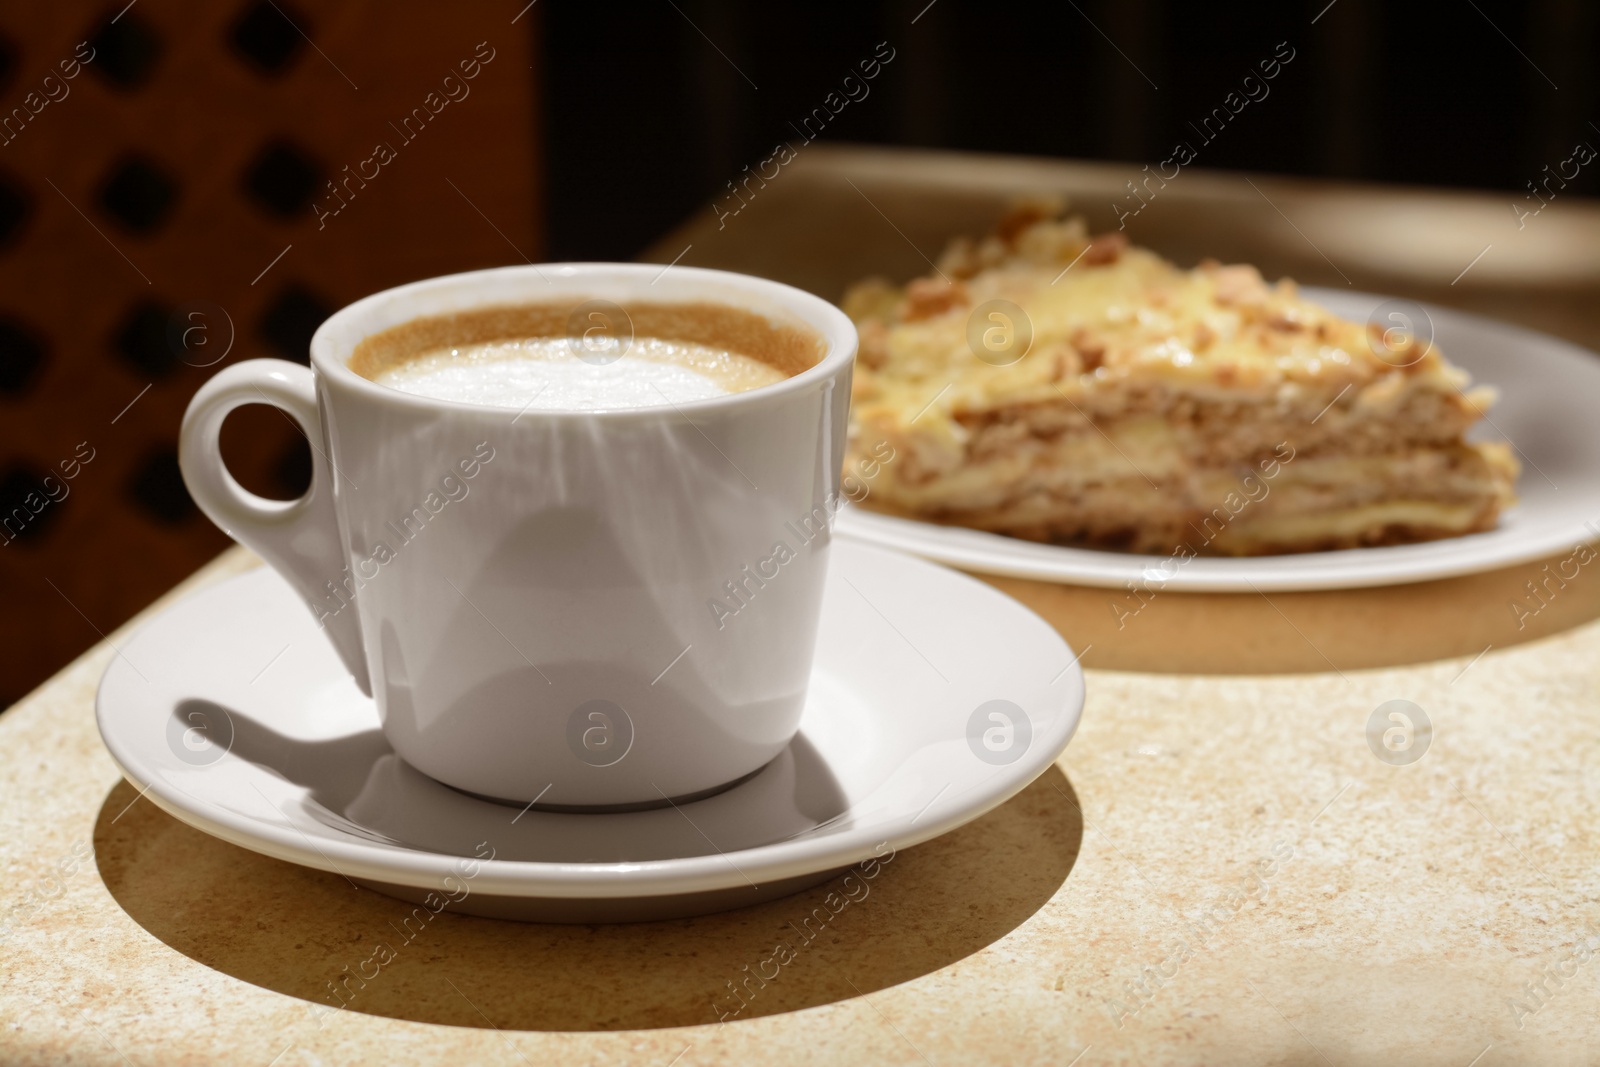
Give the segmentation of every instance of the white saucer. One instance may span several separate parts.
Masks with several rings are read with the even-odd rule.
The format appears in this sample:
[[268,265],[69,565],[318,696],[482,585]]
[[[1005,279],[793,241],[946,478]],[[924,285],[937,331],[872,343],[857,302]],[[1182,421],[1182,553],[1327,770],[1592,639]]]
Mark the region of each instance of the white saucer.
[[[1457,310],[1405,302],[1431,320],[1433,338],[1449,360],[1502,392],[1480,436],[1510,440],[1524,467],[1516,489],[1521,502],[1503,516],[1496,530],[1426,543],[1254,558],[1192,558],[1180,566],[1156,556],[1039,544],[970,529],[919,522],[848,507],[838,518],[838,534],[983,573],[1093,586],[1122,587],[1128,582],[1147,582],[1169,590],[1242,592],[1350,588],[1432,580],[1504,567],[1548,556],[1600,538],[1600,530],[1586,526],[1600,515],[1600,421],[1592,415],[1600,396],[1600,356],[1559,339]],[[1392,298],[1348,291],[1308,288],[1305,295],[1340,315],[1358,321],[1368,320]]]
[[[128,780],[174,817],[243,848],[345,877],[406,900],[449,899],[452,910],[537,921],[626,921],[698,914],[760,902],[804,888],[850,866],[938,836],[987,812],[1020,791],[1059,756],[1078,725],[1085,690],[1073,653],[1049,625],[985,583],[881,548],[835,543],[809,700],[797,741],[758,774],[720,795],[672,808],[616,814],[570,814],[512,808],[455,792],[401,763],[382,738],[375,704],[360,694],[302,602],[266,567],[209,588],[149,621],[112,662],[100,685],[96,709],[102,738]],[[994,711],[1015,719],[1010,733]]]

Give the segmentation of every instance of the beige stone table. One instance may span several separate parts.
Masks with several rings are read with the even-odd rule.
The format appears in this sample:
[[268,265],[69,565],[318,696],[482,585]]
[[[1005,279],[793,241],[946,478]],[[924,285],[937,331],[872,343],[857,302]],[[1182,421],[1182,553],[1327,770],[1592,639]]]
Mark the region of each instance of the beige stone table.
[[[1054,622],[1085,655],[1089,699],[1079,732],[1059,763],[1012,801],[961,830],[899,854],[860,899],[729,1020],[729,991],[830,889],[707,918],[604,928],[523,925],[444,913],[340,1011],[328,986],[370,955],[408,905],[214,840],[167,817],[120,779],[93,726],[93,689],[129,627],[113,634],[0,719],[0,1064],[636,1064],[1273,1064],[1578,1065],[1600,1060],[1600,778],[1600,576],[1588,567],[1533,613],[1510,610],[1541,570],[1535,564],[1449,581],[1366,591],[1233,596],[1163,593],[1119,628],[1111,591],[996,581]],[[1252,259],[1309,276],[1323,267],[1275,211],[1287,212],[1361,285],[1471,303],[1594,343],[1594,207],[1556,203],[1523,240],[1494,236],[1506,208],[1496,200],[1256,180],[1271,209],[1237,176],[1188,173],[1138,218],[1150,242]],[[710,211],[654,248],[655,259],[734,266],[790,279],[831,297],[857,273],[921,271],[920,249],[989,218],[1005,193],[1052,188],[1086,199],[1103,216],[1125,177],[1113,167],[833,150],[812,146],[720,231]],[[1432,743],[1416,763],[1391,767],[1368,747],[1368,717],[1397,698],[1418,704],[1433,722]],[[255,563],[235,550],[200,573],[168,601]],[[1416,218],[1449,239],[1423,247],[1394,218]],[[1446,284],[1478,247],[1500,242],[1458,289]],[[1589,252],[1552,256],[1563,232]]]
[[[828,886],[759,907],[698,919],[612,927],[539,927],[444,913],[340,1011],[328,989],[408,912],[401,902],[219,842],[166,816],[120,779],[93,726],[94,685],[137,619],[0,718],[0,857],[6,884],[0,927],[0,1063],[301,1065],[338,1063],[925,1064],[1251,1063],[1592,1064],[1600,1031],[1600,847],[1593,816],[1600,799],[1600,621],[1530,641],[1408,666],[1251,676],[1089,670],[1087,712],[1063,759],[1017,798],[962,830],[897,855],[870,890],[730,1020],[728,987],[819,903]],[[1469,611],[1457,582],[1394,591],[1287,596],[1231,606],[1225,628],[1240,647],[1270,650],[1302,642],[1321,605],[1378,626],[1407,599]],[[1433,720],[1433,742],[1416,764],[1392,767],[1373,756],[1365,734],[1371,710],[1392,698],[1415,701]],[[1174,595],[1129,624],[1150,654],[1185,641],[1180,624],[1198,609]],[[1600,615],[1600,580],[1586,574],[1546,610]],[[167,599],[255,564],[235,549]],[[1100,610],[1068,596],[1053,606],[1060,622]],[[1229,644],[1196,624],[1190,635],[1202,648]],[[1412,617],[1388,631],[1403,646]]]

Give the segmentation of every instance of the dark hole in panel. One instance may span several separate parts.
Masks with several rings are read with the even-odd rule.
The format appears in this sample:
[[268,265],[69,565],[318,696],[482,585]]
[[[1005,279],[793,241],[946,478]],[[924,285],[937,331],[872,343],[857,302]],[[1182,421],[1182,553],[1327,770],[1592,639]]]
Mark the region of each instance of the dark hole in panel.
[[258,205],[275,216],[287,218],[304,212],[315,197],[321,181],[321,169],[307,155],[289,143],[280,141],[270,144],[260,152],[245,171],[244,186],[247,193]]
[[88,40],[94,56],[87,66],[120,90],[134,90],[149,80],[162,51],[161,41],[149,24],[135,10],[123,9],[120,15],[110,16]]
[[247,7],[228,33],[233,48],[262,72],[268,74],[279,74],[294,62],[305,41],[296,25],[310,32],[306,22],[300,14],[289,15],[290,8],[262,1]]
[[0,248],[7,246],[18,236],[31,211],[31,201],[24,189],[7,175],[0,173]]
[[25,544],[36,543],[46,535],[59,518],[62,506],[70,493],[70,487],[58,476],[48,474],[24,460],[12,460],[0,475],[0,544],[8,544],[14,541]]
[[169,327],[173,313],[170,306],[151,300],[142,300],[134,306],[119,326],[114,341],[115,350],[133,368],[150,377],[164,377],[176,368],[178,361],[169,339]]
[[135,504],[144,514],[160,523],[174,525],[184,521],[194,514],[197,510],[182,480],[175,446],[166,446],[148,456],[134,471],[128,485],[130,495]]
[[321,323],[332,314],[333,309],[317,295],[297,284],[291,284],[282,290],[265,311],[260,323],[259,332],[263,339],[284,357],[303,364],[309,364],[309,344],[312,336]]
[[313,473],[311,449],[304,436],[297,434],[280,455],[273,472],[277,499],[297,499],[305,494],[310,487]]
[[101,187],[98,200],[103,210],[135,233],[144,234],[154,231],[165,221],[177,199],[178,189],[176,182],[152,162],[142,157],[131,156],[124,159],[114,167]]
[[10,89],[12,78],[17,68],[20,59],[19,52],[15,44],[7,37],[0,35],[0,93]]
[[35,380],[48,354],[47,342],[23,322],[9,315],[0,315],[0,394],[14,395],[24,392]]

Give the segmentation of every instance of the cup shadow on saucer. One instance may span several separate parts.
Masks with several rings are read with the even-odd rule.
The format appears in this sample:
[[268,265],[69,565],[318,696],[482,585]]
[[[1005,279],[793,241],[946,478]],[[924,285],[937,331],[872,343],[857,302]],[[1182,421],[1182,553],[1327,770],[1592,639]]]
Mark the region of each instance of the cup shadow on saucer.
[[[1075,866],[1084,829],[1078,801],[1060,766],[1053,766],[1019,795],[976,821],[920,846],[886,854],[871,878],[839,874],[793,896],[697,918],[603,925],[512,922],[420,908],[356,886],[341,876],[268,858],[214,838],[137,799],[140,793],[124,780],[111,789],[97,818],[94,839],[100,877],[125,912],[156,938],[206,967],[304,1001],[308,1021],[325,1020],[338,1011],[466,1027],[577,1032],[676,1027],[762,1017],[850,999],[933,973],[1002,939],[1047,905]],[[381,759],[380,741],[356,735],[296,756],[295,775],[315,783],[346,759]],[[259,759],[276,759],[288,752],[236,722],[235,741]],[[318,802],[334,810],[353,799],[347,787],[325,787]]]
[[[286,735],[243,713],[207,700],[187,699],[174,706],[173,717],[180,725],[200,722],[224,726],[229,755],[260,767],[307,790],[298,812],[341,833],[379,843],[468,858],[486,858],[490,845],[495,859],[546,862],[634,862],[695,856],[771,843],[803,834],[848,813],[849,800],[822,756],[802,732],[774,760],[729,792],[694,802],[695,820],[687,821],[672,807],[614,815],[545,812],[466,794],[429,778],[399,758],[378,729],[315,741]],[[727,813],[736,809],[761,811],[761,819],[728,820]],[[721,827],[713,844],[694,824],[708,824]]]

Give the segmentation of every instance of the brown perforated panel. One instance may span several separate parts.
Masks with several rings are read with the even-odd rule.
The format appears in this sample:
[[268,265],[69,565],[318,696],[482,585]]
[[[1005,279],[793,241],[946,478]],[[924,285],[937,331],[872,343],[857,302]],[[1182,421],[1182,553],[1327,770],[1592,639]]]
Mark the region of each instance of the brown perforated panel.
[[[415,278],[539,257],[534,58],[538,12],[518,4],[438,5],[415,0],[324,3],[122,0],[102,10],[37,0],[0,8],[0,601],[0,706],[5,706],[226,545],[226,539],[193,508],[176,473],[175,442],[183,409],[197,387],[219,367],[260,355],[305,360],[307,338],[327,314],[361,295]],[[247,408],[225,433],[225,446],[245,484],[289,496],[306,478],[305,445],[277,412]]]

